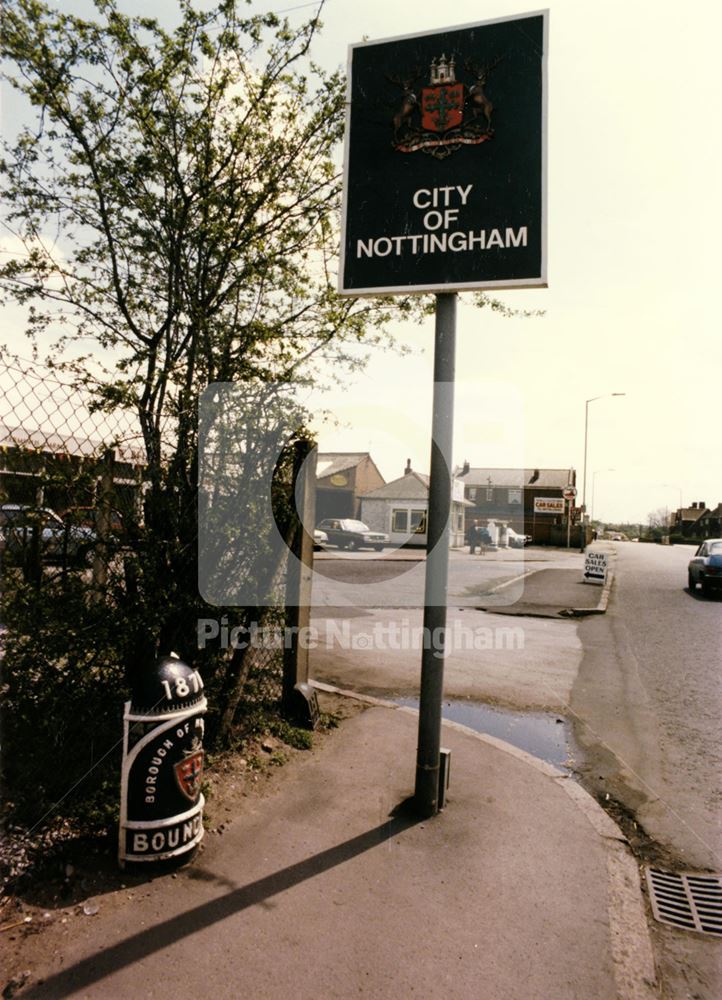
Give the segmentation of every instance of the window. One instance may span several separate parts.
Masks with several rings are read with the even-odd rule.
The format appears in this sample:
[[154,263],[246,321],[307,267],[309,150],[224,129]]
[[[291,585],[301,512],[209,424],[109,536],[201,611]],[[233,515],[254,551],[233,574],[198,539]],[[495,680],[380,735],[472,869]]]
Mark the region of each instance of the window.
[[519,489],[509,489],[508,492],[508,504],[521,504],[522,500],[522,491]]
[[394,532],[407,533],[408,529],[408,511],[405,509],[394,509],[392,512],[392,519],[391,530]]
[[410,513],[410,529],[412,533],[424,534],[426,531],[426,510],[412,510]]
[[490,487],[486,489],[486,501],[488,502],[492,502],[494,498],[494,492],[493,488]]
[[476,487],[469,487],[468,490],[468,498],[472,500],[476,500],[477,496],[477,491]]
[[397,508],[392,510],[391,525],[391,531],[406,534],[424,534],[426,531],[426,520],[427,514],[426,510],[420,509],[411,510],[404,508]]

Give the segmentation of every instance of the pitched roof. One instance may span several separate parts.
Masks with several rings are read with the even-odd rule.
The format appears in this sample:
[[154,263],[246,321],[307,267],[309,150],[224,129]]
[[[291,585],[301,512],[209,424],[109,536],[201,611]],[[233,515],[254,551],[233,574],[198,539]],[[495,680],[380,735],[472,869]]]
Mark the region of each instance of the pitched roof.
[[317,479],[326,478],[331,475],[354,468],[359,465],[364,458],[369,458],[370,454],[366,452],[364,453],[319,453],[317,457]]
[[362,495],[361,499],[384,499],[407,500],[428,500],[429,476],[412,471],[368,493]]
[[705,513],[705,508],[690,507],[688,508],[681,508],[677,513],[679,521],[685,521],[693,523],[700,519]]
[[718,503],[718,505],[714,508],[705,510],[702,514],[702,518],[707,519],[715,518],[716,519],[722,517],[722,503]]
[[83,458],[90,457],[97,457],[111,444],[116,453],[116,458],[120,461],[132,464],[145,464],[146,459],[143,441],[140,432],[132,436],[128,434],[125,440],[115,440],[109,435],[109,443],[105,443],[100,435],[102,430],[94,437],[80,437],[67,433],[60,433],[16,427],[0,423],[0,448],[15,448],[52,454],[65,453]]
[[487,486],[517,488],[550,488],[561,489],[574,481],[574,469],[507,469],[471,468],[465,473],[460,470],[455,471],[456,477],[462,480],[467,486]]

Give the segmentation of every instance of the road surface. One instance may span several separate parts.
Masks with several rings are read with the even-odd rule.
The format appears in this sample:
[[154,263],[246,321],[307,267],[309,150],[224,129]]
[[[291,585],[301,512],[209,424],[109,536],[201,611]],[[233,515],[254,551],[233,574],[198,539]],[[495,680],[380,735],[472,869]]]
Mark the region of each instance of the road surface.
[[686,586],[691,547],[619,544],[615,586],[606,616],[586,620],[579,629],[584,655],[572,692],[571,708],[582,721],[578,733],[584,745],[598,754],[596,763],[605,773],[603,788],[632,808],[649,833],[690,866],[722,871],[720,835],[722,815],[722,750],[719,737],[722,712],[722,600],[689,593]]
[[[583,650],[582,662],[572,688],[571,708],[577,721],[575,733],[587,752],[583,783],[604,802],[607,795],[623,804],[654,841],[641,851],[656,865],[678,871],[696,869],[722,873],[722,753],[720,741],[722,710],[722,600],[687,592],[687,564],[694,551],[693,547],[619,544],[615,585],[606,615],[584,621],[579,629]],[[722,940],[672,929],[651,920],[658,969],[665,999],[717,1000],[722,994]]]
[[[315,555],[313,583],[313,606],[317,611],[327,607],[372,608],[422,608],[424,603],[425,554],[417,550],[386,550],[383,555],[365,551],[351,553],[331,548]],[[531,572],[543,568],[581,567],[583,559],[575,548],[568,551],[542,548],[489,550],[483,555],[470,555],[467,550],[450,550],[449,558],[448,604],[450,608],[475,607],[491,603],[503,606],[515,603],[523,596],[525,577]]]

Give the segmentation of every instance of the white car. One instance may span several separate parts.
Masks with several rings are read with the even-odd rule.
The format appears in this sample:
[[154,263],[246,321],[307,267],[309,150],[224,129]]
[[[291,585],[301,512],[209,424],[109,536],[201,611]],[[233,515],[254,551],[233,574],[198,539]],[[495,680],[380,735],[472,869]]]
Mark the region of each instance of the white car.
[[313,536],[313,546],[314,550],[319,550],[328,543],[328,535],[323,531],[315,528]]
[[507,532],[507,539],[509,547],[518,548],[523,548],[525,545],[530,543],[532,539],[530,535],[521,535],[517,533],[512,529],[508,527]]

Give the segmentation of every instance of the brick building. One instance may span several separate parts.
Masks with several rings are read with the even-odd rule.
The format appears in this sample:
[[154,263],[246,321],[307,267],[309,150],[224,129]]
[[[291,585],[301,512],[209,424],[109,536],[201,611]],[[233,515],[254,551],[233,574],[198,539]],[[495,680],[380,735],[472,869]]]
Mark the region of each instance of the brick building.
[[348,518],[358,518],[360,513],[360,497],[384,485],[385,480],[368,453],[319,453],[317,458],[316,481],[316,524],[327,517]]
[[[464,498],[472,504],[466,507],[465,516],[466,525],[477,519],[485,526],[490,520],[505,524],[519,534],[531,535],[533,544],[566,545],[566,512],[568,507],[563,498],[564,487],[576,485],[576,471],[572,468],[541,469],[477,468],[465,463],[455,474],[464,484]],[[579,510],[576,506],[573,511],[571,531],[579,533]]]

